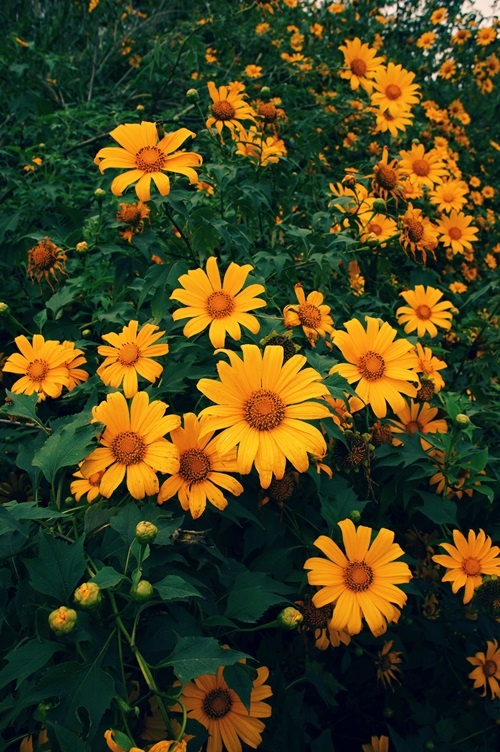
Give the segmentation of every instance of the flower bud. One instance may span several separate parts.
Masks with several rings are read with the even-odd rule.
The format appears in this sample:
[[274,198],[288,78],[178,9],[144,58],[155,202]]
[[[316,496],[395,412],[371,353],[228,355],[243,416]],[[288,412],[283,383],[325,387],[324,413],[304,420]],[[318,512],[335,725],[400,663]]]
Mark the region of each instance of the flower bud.
[[140,580],[136,586],[132,585],[130,589],[130,595],[132,599],[137,602],[140,602],[148,600],[152,597],[153,593],[153,586],[149,581],[145,580]]
[[72,496],[67,496],[64,500],[64,504],[67,506],[71,506],[77,503],[75,498]]
[[136,111],[139,112],[143,112],[145,108],[144,109],[144,105],[140,104],[139,103],[136,107]]
[[73,596],[75,601],[81,608],[90,609],[97,607],[102,599],[102,593],[98,584],[91,582],[84,583],[76,589]]
[[303,622],[304,617],[303,617],[302,613],[295,608],[290,606],[283,609],[277,617],[277,623],[284,628],[292,630],[297,628],[300,623]]
[[98,188],[94,191],[94,195],[98,202],[102,202],[106,194],[105,190],[102,189],[102,188]]
[[361,657],[363,654],[364,653],[363,648],[358,646],[358,647],[355,648],[354,653],[356,656],[357,657]]
[[76,628],[77,620],[77,614],[75,610],[67,608],[66,606],[61,606],[49,614],[48,620],[50,629],[57,635],[63,635],[71,633]]
[[199,94],[196,88],[191,88],[187,90],[186,95],[186,96],[188,100],[197,101],[199,100]]
[[78,253],[85,254],[88,249],[88,243],[84,241],[82,241],[76,244],[76,250]]
[[260,92],[262,96],[269,96],[271,92],[270,93],[270,88],[267,86],[262,86]]
[[90,338],[91,334],[91,330],[87,328],[83,330],[82,330],[81,334],[83,338],[87,339]]
[[456,427],[460,429],[464,429],[468,427],[469,426],[471,421],[470,420],[468,416],[462,413],[456,415],[454,420],[455,424]]
[[350,511],[348,516],[353,522],[358,523],[360,522],[361,518],[361,514],[358,510],[354,509]]
[[0,302],[0,316],[6,315],[9,313],[10,309],[9,305],[8,304],[4,302]]
[[377,212],[382,212],[386,210],[386,206],[385,202],[381,199],[376,199],[373,204],[373,210]]
[[432,740],[427,740],[424,745],[424,750],[434,750],[435,748],[435,746]]
[[137,524],[135,531],[135,537],[138,542],[144,545],[154,542],[157,536],[158,532],[158,528],[152,523],[148,521],[142,521]]

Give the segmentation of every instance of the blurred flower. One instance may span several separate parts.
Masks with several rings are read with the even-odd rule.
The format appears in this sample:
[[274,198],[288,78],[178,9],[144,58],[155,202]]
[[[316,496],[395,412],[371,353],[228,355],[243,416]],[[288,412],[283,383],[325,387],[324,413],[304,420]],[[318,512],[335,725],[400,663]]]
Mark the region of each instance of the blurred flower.
[[483,575],[500,575],[500,548],[492,545],[492,541],[481,528],[477,536],[473,530],[469,530],[468,539],[459,531],[455,529],[453,535],[455,546],[447,543],[441,543],[440,546],[445,549],[448,555],[436,555],[432,557],[435,562],[443,566],[448,570],[442,578],[442,582],[452,582],[452,592],[456,594],[461,587],[465,587],[463,603],[467,605],[471,600],[475,589],[482,584]]
[[24,375],[13,384],[11,391],[16,394],[25,394],[30,395],[37,391],[40,400],[47,396],[55,398],[60,396],[62,386],[69,387],[69,373],[66,364],[67,360],[72,357],[73,353],[69,347],[61,345],[59,341],[47,340],[40,334],[35,334],[31,345],[24,335],[16,336],[15,341],[21,353],[13,353],[7,360],[3,368],[4,372]]
[[416,369],[417,373],[421,373],[425,374],[427,378],[431,380],[434,386],[435,392],[439,392],[445,385],[443,378],[438,372],[443,369],[447,368],[447,364],[443,361],[434,356],[430,347],[423,347],[420,343],[416,343],[416,352],[418,360],[418,366]]
[[302,283],[297,283],[294,287],[295,292],[299,305],[295,304],[286,305],[283,311],[285,327],[290,328],[297,326],[302,326],[303,331],[310,344],[314,347],[315,341],[319,336],[325,340],[327,333],[333,333],[333,321],[330,315],[330,307],[323,304],[324,297],[322,293],[315,291],[309,293],[306,299]]
[[[9,472],[7,478],[0,482],[0,504],[6,503],[12,501],[16,501],[19,503],[34,501],[33,488],[27,475],[23,473],[19,475],[13,472]],[[5,478],[5,470],[4,475]]]
[[457,31],[457,32],[453,34],[450,41],[454,44],[462,45],[472,36],[471,32],[467,29],[461,29]]
[[452,210],[449,216],[444,216],[438,220],[437,225],[440,241],[447,247],[451,247],[452,253],[464,253],[464,249],[472,250],[472,243],[477,240],[478,229],[470,225],[473,220],[473,216],[468,216],[462,213]]
[[468,288],[466,287],[468,286],[461,282],[456,281],[458,282],[451,283],[449,286],[450,291],[454,293],[460,294],[466,292]]
[[251,120],[255,121],[255,113],[251,106],[245,101],[244,97],[247,96],[243,93],[244,85],[238,82],[234,82],[226,86],[216,87],[213,81],[207,83],[210,96],[213,102],[211,109],[211,115],[206,122],[206,127],[210,129],[214,125],[220,136],[225,125],[233,132],[245,130],[240,120]]
[[275,135],[266,135],[255,126],[251,126],[248,130],[242,128],[235,137],[236,145],[237,146],[236,153],[248,157],[255,159],[259,165],[264,166],[270,163],[278,163],[281,157],[286,156],[287,152],[284,142]]
[[261,76],[262,74],[262,68],[263,67],[252,64],[248,64],[245,69],[245,73],[248,77],[253,78],[257,78]]
[[495,29],[491,27],[483,27],[478,30],[476,36],[476,41],[478,45],[484,46],[488,45],[496,39],[497,33]]
[[66,276],[67,276],[65,271],[67,258],[65,252],[50,241],[46,235],[45,239],[40,241],[28,251],[28,273],[33,282],[33,275],[39,284],[43,276],[52,290],[54,290],[49,277],[50,274],[58,283],[57,271]]
[[392,687],[392,680],[401,683],[398,675],[400,671],[398,664],[402,663],[401,655],[403,653],[399,651],[392,651],[393,640],[384,642],[384,646],[378,653],[375,662],[377,669],[377,681],[381,682],[384,688]]
[[433,149],[426,153],[424,144],[412,145],[411,151],[400,150],[400,156],[399,169],[402,174],[411,177],[413,183],[420,187],[425,186],[432,189],[435,183],[440,183],[444,175],[447,175],[447,171],[441,159],[439,152]]
[[438,76],[446,80],[451,78],[455,75],[456,71],[456,62],[452,59],[446,59],[441,65],[438,72]]
[[361,86],[367,93],[371,93],[373,89],[373,85],[372,81],[378,68],[382,65],[384,58],[376,56],[377,51],[356,37],[354,40],[345,40],[344,44],[339,47],[344,56],[344,65],[347,70],[340,70],[339,74],[341,78],[349,80],[351,89],[356,90]]
[[467,661],[477,667],[467,676],[474,680],[474,688],[483,688],[482,697],[486,696],[488,687],[491,692],[491,699],[500,698],[500,651],[498,648],[498,642],[495,638],[495,640],[485,642],[487,646],[486,653],[482,652],[476,653],[474,657],[468,657]]
[[397,309],[396,313],[399,325],[405,325],[404,330],[406,334],[416,331],[419,338],[423,337],[427,331],[431,337],[436,337],[438,333],[437,326],[447,330],[451,328],[452,313],[448,309],[453,308],[453,304],[449,301],[443,301],[439,302],[443,295],[442,292],[430,286],[417,285],[414,289],[401,292],[400,294],[408,304]]
[[412,124],[414,116],[409,110],[403,110],[397,115],[392,114],[387,110],[376,112],[376,122],[375,131],[384,133],[388,131],[394,138],[398,138],[398,131],[405,131],[407,126]]
[[[438,408],[432,407],[426,402],[422,403],[416,403],[412,401],[403,410],[397,413],[398,420],[391,420],[392,432],[398,434],[405,433],[412,436],[417,431],[422,434],[434,433],[438,432],[444,434],[449,430],[445,419],[434,419],[438,413]],[[433,446],[423,438],[420,438],[422,448],[426,451]],[[405,442],[395,437],[392,442],[394,446],[399,446]]]
[[[361,274],[359,263],[355,260],[353,260],[348,262],[348,272],[349,282],[352,292],[355,296],[359,296],[364,293],[365,279]],[[371,229],[367,230],[369,234],[367,239],[369,239],[373,232],[371,223],[367,226]]]
[[120,203],[120,209],[116,213],[115,217],[117,222],[124,223],[126,227],[119,228],[119,232],[122,238],[130,243],[132,242],[132,237],[136,234],[143,232],[145,219],[149,220],[150,208],[141,201],[133,203]]
[[430,21],[433,25],[439,24],[447,20],[448,13],[446,7],[442,7],[437,9],[431,14]]
[[426,50],[433,46],[434,42],[436,41],[437,35],[433,32],[428,31],[423,33],[417,40],[416,45],[418,47]]
[[371,743],[362,745],[363,752],[389,752],[389,737],[381,735],[380,737],[374,736],[371,737]]
[[376,72],[374,79],[374,85],[375,91],[371,96],[372,105],[379,107],[383,111],[387,110],[392,117],[400,116],[414,104],[418,102],[419,96],[419,85],[413,83],[415,74],[406,70],[400,65],[389,63],[387,67],[381,66]]

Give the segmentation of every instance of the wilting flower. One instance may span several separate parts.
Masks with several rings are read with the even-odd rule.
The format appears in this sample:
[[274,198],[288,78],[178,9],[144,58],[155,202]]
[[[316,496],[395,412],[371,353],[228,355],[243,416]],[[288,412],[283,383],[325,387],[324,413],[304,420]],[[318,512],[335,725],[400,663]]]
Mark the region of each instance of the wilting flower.
[[164,415],[168,405],[160,401],[149,402],[149,395],[145,392],[139,392],[133,397],[130,409],[124,396],[118,392],[114,392],[92,410],[92,422],[99,422],[105,424],[105,429],[100,439],[102,446],[94,450],[81,464],[80,471],[85,478],[89,478],[103,470],[105,471],[100,481],[99,492],[108,499],[126,476],[127,488],[136,500],[159,493],[159,484],[156,472],[175,473],[180,469],[177,449],[163,437],[166,433],[180,426],[180,418],[175,415]]
[[383,149],[382,159],[373,167],[373,178],[371,186],[374,194],[387,200],[388,196],[390,195],[397,199],[401,192],[402,177],[399,170],[399,164],[398,160],[394,158],[389,163],[388,158],[388,150],[385,146]]
[[[435,419],[438,412],[438,408],[431,407],[427,402],[421,403],[417,403],[411,400],[409,405],[406,405],[404,409],[396,414],[399,420],[393,420],[391,423],[393,433],[413,435],[416,431],[422,434],[434,433],[438,432],[442,434],[447,432],[448,428],[446,421],[443,419]],[[421,438],[421,445],[425,452],[433,446],[423,438]],[[405,442],[398,438],[394,438],[392,443],[396,446],[403,444]]]
[[223,283],[221,280],[216,258],[212,256],[207,260],[206,272],[201,269],[192,270],[178,279],[182,287],[174,290],[170,297],[182,303],[188,307],[175,310],[172,315],[174,322],[186,318],[192,319],[185,326],[183,332],[186,337],[194,336],[209,326],[209,337],[214,348],[224,348],[226,333],[236,340],[242,339],[240,324],[255,334],[260,330],[260,324],[257,318],[249,314],[248,311],[265,306],[267,302],[255,296],[265,291],[261,284],[253,284],[243,289],[247,276],[254,268],[248,264],[241,266],[232,262],[225,273]]
[[46,235],[45,239],[40,241],[28,251],[28,271],[31,281],[34,277],[39,284],[43,276],[52,290],[54,290],[50,280],[51,275],[57,283],[58,282],[57,271],[67,276],[65,270],[67,257],[64,251],[57,247]]
[[23,375],[13,385],[11,391],[17,394],[23,393],[30,395],[37,391],[40,400],[48,396],[54,398],[59,397],[63,386],[69,387],[69,371],[65,363],[74,356],[74,345],[67,347],[54,340],[45,340],[41,334],[35,334],[31,345],[23,334],[16,337],[15,342],[22,354],[15,353],[8,357],[2,371]]
[[303,622],[299,627],[299,631],[305,631],[312,630],[314,634],[316,648],[322,650],[326,650],[329,646],[338,647],[342,644],[346,646],[350,644],[351,640],[351,636],[345,631],[339,631],[333,628],[331,622],[333,611],[331,603],[317,609],[308,595],[305,601],[297,601],[296,604],[300,610],[303,616]]
[[333,333],[333,321],[330,315],[330,307],[323,304],[324,297],[322,293],[314,291],[305,296],[302,283],[297,283],[294,288],[299,305],[295,304],[286,305],[283,311],[285,327],[290,328],[296,326],[302,326],[305,335],[313,347],[316,340],[320,336],[325,340],[327,333]]
[[124,169],[128,171],[115,177],[111,185],[111,190],[114,195],[121,196],[126,188],[136,182],[135,191],[141,202],[151,200],[150,185],[152,178],[162,197],[170,192],[170,181],[165,172],[173,172],[187,176],[191,184],[198,183],[198,176],[193,167],[201,167],[202,157],[194,152],[179,151],[179,148],[188,137],[196,137],[193,131],[183,128],[165,135],[159,141],[157,126],[154,122],[143,121],[139,124],[122,124],[108,134],[124,148],[106,147],[100,150],[94,160],[102,173],[109,168]]
[[210,96],[213,102],[211,109],[211,115],[206,122],[206,127],[210,128],[214,125],[220,136],[225,125],[234,133],[235,129],[240,132],[245,130],[240,120],[251,120],[255,121],[255,113],[252,107],[245,100],[244,85],[238,82],[234,82],[226,86],[216,87],[213,81],[207,83]]
[[128,325],[124,326],[120,334],[110,333],[101,336],[109,345],[98,346],[98,354],[105,356],[105,361],[97,368],[97,373],[105,384],[118,390],[123,381],[124,394],[128,398],[132,397],[138,392],[138,374],[152,383],[162,374],[163,366],[151,359],[167,354],[170,347],[166,344],[153,344],[164,335],[165,331],[158,331],[158,326],[146,323],[138,332],[138,320],[131,320]]
[[492,545],[492,541],[481,528],[477,536],[473,530],[469,530],[468,539],[455,528],[452,535],[456,546],[446,543],[439,544],[450,555],[436,555],[432,557],[435,562],[443,566],[448,570],[442,578],[443,582],[452,582],[452,592],[456,594],[461,587],[465,587],[463,603],[467,605],[471,600],[475,589],[481,585],[483,580],[483,575],[500,575],[500,548]]
[[392,681],[400,682],[398,675],[400,671],[398,664],[402,663],[401,655],[401,651],[392,651],[393,641],[384,642],[382,650],[378,652],[377,658],[375,664],[377,667],[377,681],[380,681],[385,688],[392,687]]
[[371,79],[373,79],[378,68],[383,64],[383,57],[376,57],[377,50],[369,47],[367,43],[362,44],[360,39],[356,37],[354,40],[347,40],[338,48],[344,54],[344,64],[347,69],[339,72],[340,77],[349,80],[351,88],[355,91],[360,85],[366,92],[371,93],[373,86]]
[[[427,217],[425,217],[420,209],[415,209],[411,203],[408,203],[407,209],[402,219],[403,230],[400,238],[400,242],[406,253],[408,248],[416,261],[417,250],[422,254],[422,259],[425,264],[428,250],[434,256],[438,241],[437,229]],[[412,183],[407,179],[405,186]]]
[[478,652],[472,657],[468,657],[466,660],[476,667],[468,676],[474,680],[474,688],[483,688],[482,697],[486,696],[488,687],[490,689],[492,699],[500,698],[500,651],[498,648],[498,641],[495,639],[486,643],[487,647],[486,653],[482,652]]
[[446,330],[451,329],[452,314],[448,309],[453,308],[453,303],[446,301],[440,301],[443,295],[441,291],[430,286],[417,285],[414,289],[401,292],[400,295],[404,298],[408,305],[398,308],[396,313],[399,325],[404,325],[404,330],[407,334],[416,331],[419,338],[423,337],[427,331],[431,337],[436,337],[438,333],[437,326]]
[[141,201],[132,203],[120,203],[120,209],[116,213],[116,221],[124,224],[126,226],[119,228],[119,232],[122,238],[130,243],[134,235],[143,232],[145,219],[149,219],[150,212],[150,208]]
[[361,632],[363,617],[375,637],[386,632],[387,623],[398,619],[400,612],[392,603],[402,608],[405,604],[408,596],[395,585],[409,582],[412,576],[408,564],[394,561],[405,553],[394,541],[394,533],[382,527],[370,546],[372,529],[365,526],[356,527],[349,518],[338,523],[342,533],[346,554],[329,537],[322,535],[314,543],[329,559],[310,557],[303,566],[308,571],[308,583],[322,588],[312,598],[317,609],[331,603],[335,605],[331,624],[333,628],[347,631],[351,636]]
[[230,363],[218,362],[217,368],[221,381],[202,378],[198,383],[199,390],[216,404],[202,410],[201,414],[210,416],[203,433],[224,428],[218,438],[217,447],[219,454],[224,455],[238,445],[237,463],[239,472],[247,475],[254,464],[259,474],[262,488],[268,489],[274,476],[279,480],[284,477],[287,458],[298,472],[305,472],[309,466],[308,452],[322,457],[326,452],[326,444],[319,430],[306,422],[329,416],[328,406],[311,401],[326,395],[329,390],[320,383],[321,375],[311,367],[301,370],[306,361],[305,356],[295,355],[283,364],[283,347],[267,346],[263,355],[256,345],[242,345],[243,359],[233,352],[226,350]]

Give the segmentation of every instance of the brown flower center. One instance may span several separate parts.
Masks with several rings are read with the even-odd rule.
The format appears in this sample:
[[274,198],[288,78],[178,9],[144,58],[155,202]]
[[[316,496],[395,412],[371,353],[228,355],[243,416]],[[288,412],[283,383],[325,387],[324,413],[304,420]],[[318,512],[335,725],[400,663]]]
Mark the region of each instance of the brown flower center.
[[384,655],[379,657],[378,663],[379,669],[383,672],[389,671],[393,666],[393,662],[391,656],[390,658],[390,654],[386,655]]
[[235,110],[232,104],[226,100],[219,100],[213,104],[211,109],[212,113],[216,120],[221,121],[227,121],[233,119],[235,116]]
[[411,242],[418,243],[422,239],[424,232],[424,228],[422,223],[414,219],[410,219],[410,220],[406,222],[408,230],[408,236]]
[[259,114],[264,120],[266,123],[270,123],[275,122],[278,116],[278,111],[274,104],[270,103],[265,103],[260,105],[258,110]]
[[415,309],[415,313],[418,319],[423,320],[429,320],[432,316],[432,311],[429,306],[425,304],[421,304]]
[[244,405],[244,418],[252,428],[261,431],[269,431],[280,425],[285,416],[285,405],[280,396],[270,390],[264,389],[259,389],[253,392]]
[[184,479],[190,483],[198,483],[206,479],[211,470],[211,464],[209,456],[203,450],[195,449],[190,449],[181,453],[180,458],[180,464],[179,473]]
[[427,176],[430,170],[430,166],[428,162],[424,159],[418,159],[413,162],[413,171],[416,175],[424,177]]
[[366,62],[358,57],[351,62],[350,66],[351,70],[355,75],[360,77],[366,74],[367,68]]
[[281,479],[273,479],[269,487],[269,496],[274,500],[281,503],[291,498],[295,490],[296,484],[294,478],[291,474],[287,474]]
[[365,355],[361,357],[357,365],[358,370],[362,376],[369,381],[376,381],[382,378],[385,372],[385,362],[381,355],[372,351],[368,351]]
[[162,170],[166,162],[165,154],[158,148],[153,146],[148,146],[140,149],[136,154],[136,168],[147,173],[154,173]]
[[208,297],[205,305],[207,314],[213,318],[218,319],[224,318],[231,315],[235,308],[234,297],[221,290],[219,290],[211,293]]
[[333,611],[333,607],[329,604],[321,608],[316,608],[309,596],[300,609],[303,614],[305,623],[308,627],[316,629],[321,628],[326,628],[332,617]]
[[146,445],[142,437],[134,431],[128,431],[117,434],[113,440],[111,445],[111,449],[116,461],[127,466],[141,462],[145,455],[146,451]]
[[299,318],[302,325],[307,327],[316,328],[320,325],[321,321],[321,313],[317,306],[307,303],[306,303],[299,306],[297,313]]
[[470,557],[462,561],[462,570],[466,575],[471,576],[475,576],[481,573],[481,564],[476,558]]
[[387,98],[393,101],[402,96],[402,92],[399,86],[395,84],[390,84],[385,88],[385,93]]
[[105,472],[105,470],[103,470],[93,474],[87,479],[89,484],[90,485],[94,487],[98,487]]
[[41,242],[30,251],[32,265],[43,271],[51,268],[56,260],[55,255],[46,245],[42,240]]
[[498,667],[497,666],[496,662],[490,659],[489,659],[487,660],[486,660],[483,666],[483,672],[486,677],[493,676],[496,672]]
[[233,702],[230,692],[228,690],[221,688],[217,688],[207,693],[203,701],[202,706],[204,712],[211,720],[219,720],[228,714],[232,708]]
[[453,227],[449,229],[448,233],[451,239],[454,240],[458,240],[462,237],[462,233],[460,229],[456,227]]
[[118,357],[120,364],[124,366],[133,366],[137,362],[140,357],[140,351],[136,344],[131,343],[127,343],[121,347]]
[[26,371],[26,375],[34,382],[42,382],[45,378],[49,370],[49,365],[46,361],[37,359],[31,362],[30,362]]
[[354,592],[363,592],[369,588],[373,581],[373,570],[364,561],[360,562],[356,561],[354,562],[350,562],[347,567],[343,570],[344,582],[347,588]]
[[366,229],[368,233],[372,233],[378,236],[382,233],[382,228],[379,224],[375,223],[369,223]]
[[396,186],[398,181],[398,177],[396,172],[394,169],[390,168],[383,164],[379,164],[374,168],[375,174],[375,182],[381,187],[388,190],[393,190]]
[[410,421],[405,425],[405,429],[408,434],[413,435],[415,431],[424,432],[424,427],[419,421],[415,420],[411,421]]

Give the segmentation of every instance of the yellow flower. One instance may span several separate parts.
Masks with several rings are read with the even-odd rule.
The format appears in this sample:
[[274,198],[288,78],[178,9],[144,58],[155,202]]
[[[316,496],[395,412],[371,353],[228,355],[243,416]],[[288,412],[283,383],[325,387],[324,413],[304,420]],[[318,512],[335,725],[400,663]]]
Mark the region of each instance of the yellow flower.
[[437,37],[437,35],[433,32],[425,32],[417,39],[416,46],[423,49],[429,49],[434,43]]
[[221,511],[227,506],[227,500],[218,487],[219,486],[228,491],[234,496],[239,496],[243,491],[243,486],[225,471],[238,472],[236,448],[224,455],[220,455],[217,450],[217,439],[212,440],[213,432],[207,433],[200,437],[200,432],[208,418],[203,418],[199,421],[194,413],[186,413],[184,417],[184,428],[176,428],[171,433],[171,438],[179,453],[180,464],[178,473],[174,474],[162,484],[158,497],[159,505],[177,494],[182,507],[185,511],[190,510],[192,518],[197,519],[205,510],[207,499]]
[[[175,743],[175,752],[187,752],[186,740],[178,741],[171,740],[169,741],[162,741],[148,747],[148,752],[168,752]],[[109,729],[103,734],[109,749],[113,752],[125,752],[124,748],[118,745],[115,740],[116,731]],[[131,745],[128,752],[144,752],[144,750]],[[129,746],[130,742],[127,738],[127,749]]]
[[474,680],[474,688],[483,688],[482,697],[486,696],[488,686],[490,690],[492,699],[500,698],[500,651],[498,648],[498,642],[496,639],[491,641],[486,642],[487,647],[486,652],[478,652],[472,657],[468,657],[467,661],[477,667],[467,676]]
[[67,257],[64,251],[51,242],[46,235],[45,239],[40,241],[28,251],[28,273],[33,282],[33,275],[39,284],[43,276],[53,292],[54,290],[50,280],[49,275],[53,277],[56,282],[59,282],[57,275],[57,271],[67,276],[65,270]]
[[270,163],[278,163],[281,157],[286,156],[287,152],[284,142],[275,135],[266,135],[255,126],[250,126],[249,130],[241,129],[235,137],[237,154],[254,159],[259,165],[264,166]]
[[[382,159],[373,167],[373,179],[371,185],[373,193],[387,200],[390,195],[396,198],[401,194],[401,176],[399,170],[399,164],[397,159],[393,159],[388,163],[388,148],[384,146],[383,149]],[[366,176],[371,178],[371,175]]]
[[492,545],[492,541],[481,528],[477,536],[473,530],[469,530],[467,540],[462,533],[455,529],[453,535],[455,546],[447,543],[441,543],[440,546],[445,549],[448,555],[433,555],[432,560],[448,569],[442,579],[443,582],[452,582],[452,592],[456,594],[461,587],[465,587],[463,603],[467,605],[472,599],[474,590],[482,584],[484,574],[500,576],[500,548]]
[[[429,403],[415,403],[412,399],[410,404],[405,406],[405,408],[397,413],[398,421],[391,421],[392,432],[400,434],[405,433],[412,436],[416,431],[423,434],[432,433],[446,433],[448,429],[447,422],[443,419],[434,420],[439,408],[431,407]],[[426,451],[433,446],[421,437],[421,442],[422,448]],[[404,442],[394,437],[392,444],[396,446],[403,444]]]
[[69,371],[66,365],[67,360],[72,358],[74,354],[74,345],[65,346],[54,340],[45,340],[41,334],[35,334],[31,345],[23,334],[16,337],[15,342],[20,351],[9,356],[2,370],[9,373],[22,374],[22,377],[13,384],[11,391],[16,394],[25,394],[30,395],[37,392],[40,400],[48,396],[54,398],[59,397],[63,386],[69,387]]
[[454,44],[462,45],[472,36],[471,32],[467,29],[462,29],[453,34],[450,41]]
[[387,401],[396,413],[406,405],[402,393],[415,398],[418,389],[408,382],[419,382],[414,370],[417,364],[413,346],[408,340],[402,339],[394,340],[397,333],[386,321],[380,327],[379,320],[366,316],[367,329],[355,318],[345,324],[347,332],[336,330],[333,337],[334,344],[341,350],[348,363],[334,365],[329,373],[339,373],[351,384],[357,382],[356,393],[366,404],[370,404],[376,416],[382,418],[387,414]]
[[192,270],[178,279],[182,287],[174,290],[170,297],[182,303],[188,307],[175,310],[172,315],[174,321],[188,318],[193,319],[185,325],[183,332],[186,337],[194,336],[209,326],[209,338],[214,348],[224,348],[226,333],[236,340],[241,340],[241,325],[255,334],[260,330],[260,324],[256,317],[249,314],[248,311],[265,306],[267,302],[255,296],[265,291],[261,284],[253,284],[243,289],[248,274],[254,268],[248,264],[241,266],[233,262],[229,265],[222,283],[215,256],[207,259],[206,272],[201,269]]
[[452,210],[449,216],[444,216],[438,221],[437,225],[440,241],[447,247],[451,247],[452,254],[463,253],[465,249],[472,250],[472,242],[476,242],[478,229],[470,225],[474,217]]
[[[406,253],[408,247],[416,261],[417,250],[422,254],[422,259],[425,264],[428,251],[435,257],[435,249],[438,244],[438,240],[437,229],[428,218],[424,216],[421,210],[413,207],[412,203],[408,203],[407,210],[402,218],[403,230],[400,238],[400,242]],[[409,178],[405,183],[408,184]]]
[[377,51],[356,37],[354,40],[345,40],[344,44],[339,47],[344,56],[344,65],[346,69],[339,72],[340,77],[344,79],[349,80],[351,89],[356,90],[361,86],[367,93],[371,93],[373,89],[373,84],[371,80],[383,62],[384,58],[376,56]]
[[374,736],[371,737],[371,743],[362,745],[363,752],[389,752],[389,737],[381,735],[380,737]]
[[245,71],[246,75],[251,78],[257,78],[261,76],[262,74],[262,68],[263,67],[252,64],[250,64],[246,66]]
[[360,240],[363,242],[377,242],[382,244],[389,239],[398,235],[398,230],[396,222],[393,219],[382,214],[373,214],[373,212],[368,212],[359,215],[360,231]]
[[75,346],[72,342],[65,340],[62,345],[68,348],[69,352],[69,357],[65,364],[68,371],[68,391],[70,391],[80,384],[85,382],[88,380],[89,376],[88,372],[78,367],[87,362],[83,350],[75,348]]
[[333,333],[333,321],[330,315],[330,307],[323,304],[324,297],[322,293],[315,291],[309,293],[306,299],[301,282],[297,283],[294,288],[299,305],[295,304],[286,305],[283,311],[285,328],[290,328],[297,326],[302,326],[305,335],[312,346],[314,346],[315,340],[320,336],[325,340],[327,333]]
[[401,683],[398,677],[400,670],[398,664],[402,663],[401,655],[401,651],[392,651],[393,640],[385,642],[382,650],[379,651],[375,663],[377,670],[377,681],[381,682],[384,688],[391,687],[393,679],[399,683]]
[[130,409],[123,395],[117,391],[108,395],[106,400],[92,409],[93,421],[105,424],[105,429],[100,438],[102,446],[94,450],[81,464],[80,472],[87,479],[104,470],[100,481],[99,492],[108,499],[126,476],[127,488],[136,500],[159,493],[159,484],[156,472],[177,473],[179,468],[178,452],[174,446],[163,437],[166,433],[180,426],[180,418],[175,415],[164,415],[168,405],[160,401],[149,402],[149,395],[145,392],[139,392],[133,397]]
[[439,392],[445,385],[443,378],[438,372],[442,369],[447,368],[447,364],[433,355],[430,347],[423,347],[420,343],[416,343],[416,351],[418,362],[417,373],[422,373],[433,382],[435,392]]
[[491,27],[483,27],[478,30],[476,37],[476,41],[478,45],[484,46],[488,45],[496,39],[497,33],[495,29]]
[[374,85],[375,91],[371,96],[372,105],[379,107],[383,111],[387,110],[392,117],[402,116],[412,105],[418,102],[419,96],[419,85],[413,83],[415,74],[406,70],[400,65],[389,63],[387,67],[381,66],[377,71],[374,80]]
[[401,159],[399,163],[400,172],[404,175],[411,177],[413,183],[420,187],[425,185],[429,188],[433,188],[434,184],[441,182],[443,176],[447,174],[447,171],[438,152],[434,149],[426,153],[423,143],[417,145],[413,145],[410,151],[400,150],[400,155]]
[[308,583],[322,588],[313,596],[313,604],[319,608],[331,603],[335,604],[331,624],[334,629],[343,630],[353,636],[361,631],[363,617],[374,635],[378,636],[386,631],[388,622],[398,620],[400,611],[393,604],[401,608],[405,605],[408,596],[395,585],[409,582],[412,576],[408,564],[394,561],[405,553],[394,541],[394,533],[383,527],[370,545],[372,528],[364,526],[356,528],[350,518],[339,522],[346,554],[329,537],[322,535],[314,543],[329,559],[310,557],[303,566],[308,571]]
[[441,65],[439,69],[438,74],[441,78],[446,79],[451,79],[456,72],[456,62],[452,59],[446,59]]
[[383,133],[389,131],[394,138],[398,138],[398,131],[405,131],[407,126],[412,124],[414,116],[410,111],[405,109],[401,111],[398,115],[393,115],[387,110],[376,112],[376,122],[375,131]]
[[461,282],[454,282],[449,285],[449,289],[454,293],[460,294],[466,292],[467,290],[467,285]]
[[187,176],[191,184],[198,182],[198,176],[193,167],[201,167],[202,157],[194,152],[179,151],[179,148],[188,137],[194,138],[196,134],[185,128],[166,134],[159,141],[157,126],[154,122],[143,121],[139,124],[122,124],[108,134],[124,148],[106,147],[98,152],[94,160],[102,173],[109,168],[126,169],[125,173],[115,177],[111,185],[111,190],[114,195],[121,196],[126,188],[136,182],[135,191],[141,202],[150,201],[150,184],[152,178],[162,197],[170,192],[170,181],[165,172],[173,172]]
[[447,20],[447,9],[444,7],[442,7],[437,9],[431,14],[430,21],[433,25],[439,24]]
[[443,295],[442,292],[430,286],[417,285],[414,289],[401,292],[400,294],[409,305],[398,308],[396,313],[399,325],[405,324],[404,329],[406,334],[416,331],[419,338],[423,337],[427,331],[431,337],[436,337],[438,333],[437,326],[447,330],[451,329],[452,314],[448,309],[453,307],[452,303],[448,301],[439,302]]
[[234,82],[226,86],[216,87],[214,82],[210,81],[207,85],[213,103],[211,109],[211,115],[206,122],[206,127],[210,129],[214,125],[220,136],[225,125],[234,133],[235,130],[240,131],[244,128],[240,120],[251,120],[255,121],[255,114],[252,108],[244,99],[246,95],[242,92],[244,88],[243,84],[238,82]]
[[216,404],[202,410],[201,415],[210,415],[203,433],[224,428],[218,439],[217,447],[219,454],[224,455],[238,445],[238,471],[243,474],[249,473],[255,463],[262,488],[267,489],[273,478],[283,479],[287,460],[300,472],[307,471],[309,464],[308,452],[321,457],[326,454],[326,445],[322,434],[307,421],[329,417],[328,407],[312,401],[323,397],[329,391],[321,382],[321,375],[312,368],[300,369],[307,363],[304,356],[294,355],[283,364],[284,349],[279,346],[266,346],[263,356],[257,345],[242,345],[243,358],[230,351],[224,351],[231,363],[219,362],[217,368],[221,381],[202,379],[198,382],[198,389]]
[[462,180],[449,179],[435,185],[428,195],[432,204],[436,205],[438,211],[450,213],[453,210],[459,211],[467,201],[466,195],[469,191],[467,184]]
[[143,232],[145,219],[149,220],[150,208],[141,201],[132,203],[120,203],[120,209],[116,213],[115,217],[117,222],[123,223],[127,226],[118,229],[121,237],[131,243],[134,235]]
[[105,384],[118,390],[123,381],[124,394],[128,398],[132,397],[138,392],[138,374],[152,383],[162,374],[163,367],[151,358],[165,355],[169,350],[169,346],[165,344],[153,344],[164,335],[165,331],[158,331],[158,326],[146,323],[138,332],[138,321],[132,320],[124,326],[120,334],[112,333],[102,335],[102,339],[110,344],[98,347],[98,353],[106,358],[96,371]]

